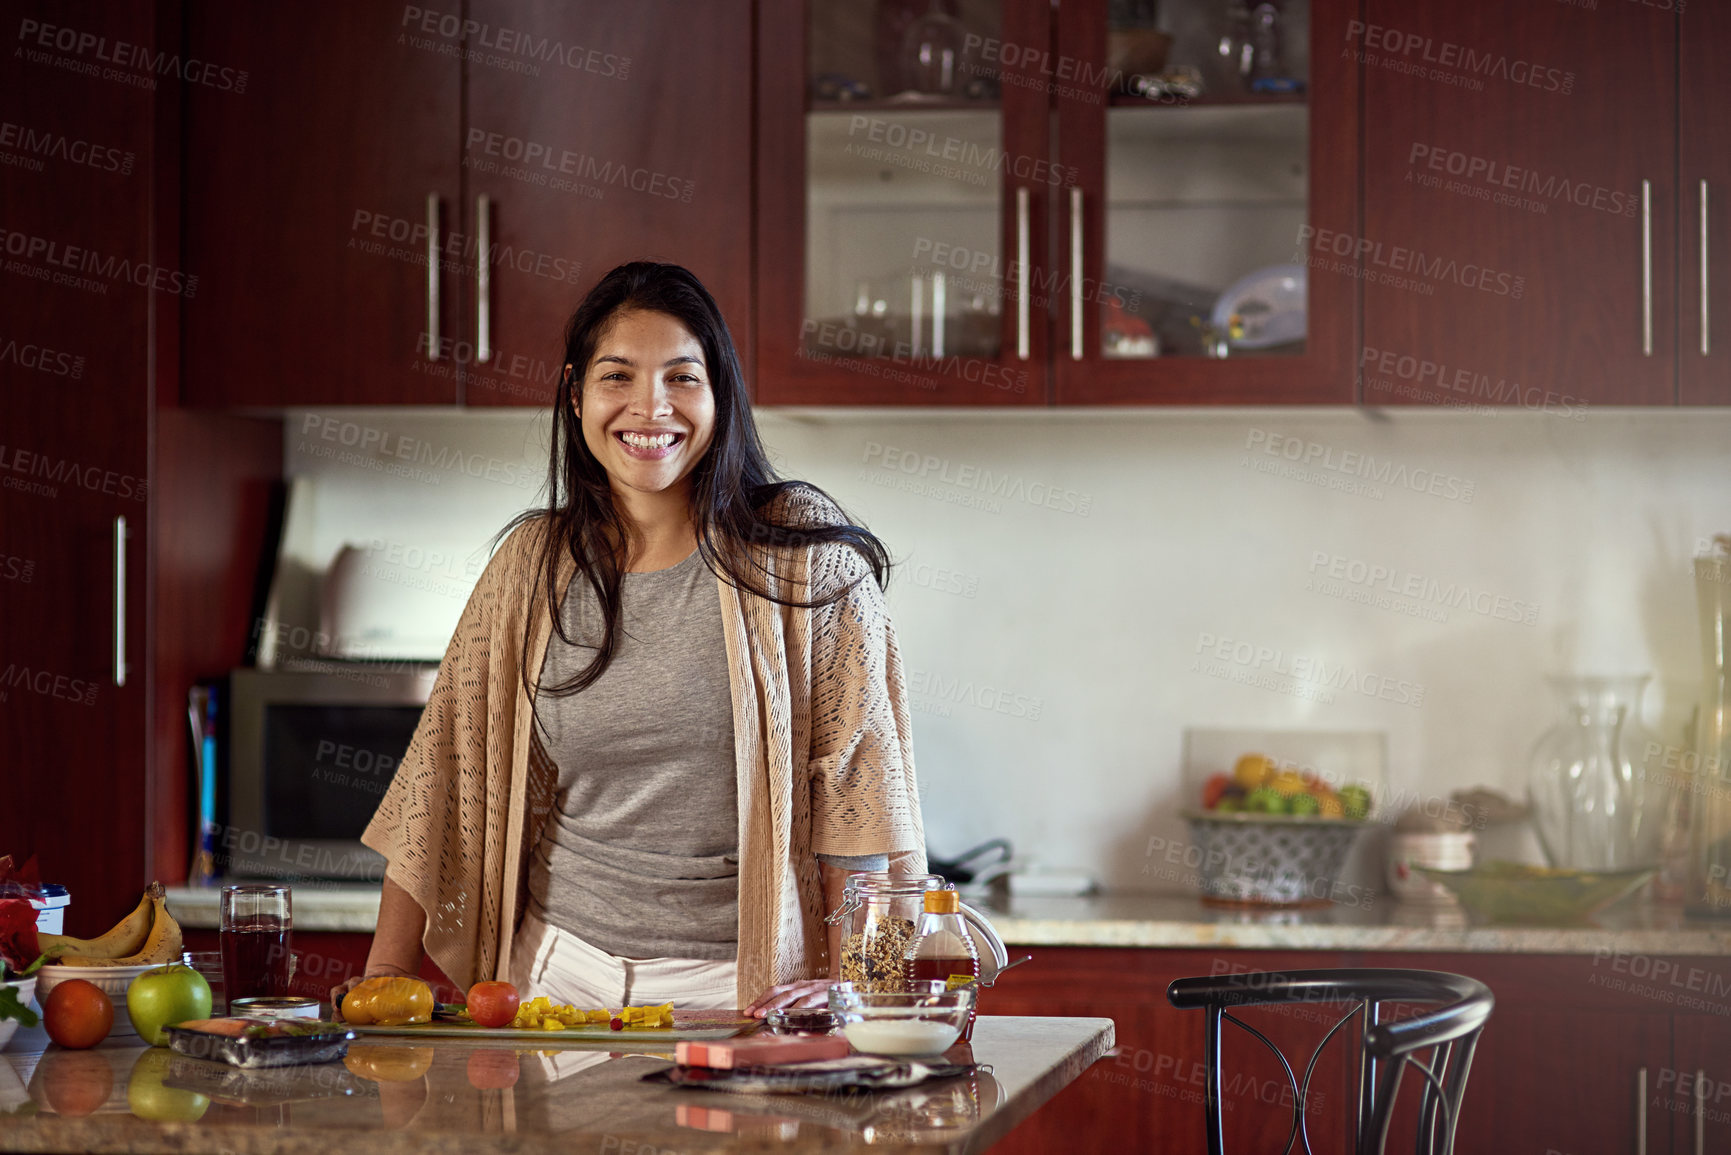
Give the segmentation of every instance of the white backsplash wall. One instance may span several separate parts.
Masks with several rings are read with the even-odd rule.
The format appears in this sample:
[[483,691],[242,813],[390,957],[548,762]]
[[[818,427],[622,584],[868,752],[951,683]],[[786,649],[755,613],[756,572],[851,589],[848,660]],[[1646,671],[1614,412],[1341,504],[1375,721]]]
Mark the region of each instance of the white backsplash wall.
[[[978,413],[765,411],[758,422],[781,472],[819,484],[882,537],[899,563],[888,593],[913,690],[915,736],[930,847],[944,855],[1000,834],[1041,865],[1089,870],[1114,889],[1168,889],[1146,852],[1150,837],[1181,839],[1179,762],[1185,726],[1384,731],[1391,788],[1420,798],[1482,783],[1520,795],[1530,747],[1555,714],[1544,674],[1653,671],[1645,721],[1667,741],[1677,741],[1700,688],[1700,662],[1690,558],[1731,521],[1731,413],[1692,411],[1461,414],[1288,410]],[[546,414],[337,409],[289,416],[287,467],[310,495],[291,545],[303,565],[317,573],[345,541],[400,546],[395,563],[378,553],[380,577],[456,616],[489,539],[512,513],[535,502],[545,467]]]

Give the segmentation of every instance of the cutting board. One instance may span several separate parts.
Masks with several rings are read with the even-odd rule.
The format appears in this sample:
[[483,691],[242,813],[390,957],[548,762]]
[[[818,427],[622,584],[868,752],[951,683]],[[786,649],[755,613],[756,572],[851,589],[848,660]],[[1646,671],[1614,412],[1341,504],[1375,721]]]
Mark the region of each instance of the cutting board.
[[762,1021],[730,1011],[675,1010],[673,1028],[632,1028],[615,1031],[605,1024],[592,1024],[555,1031],[506,1027],[485,1029],[472,1022],[452,1019],[438,1020],[424,1024],[386,1025],[349,1025],[358,1036],[381,1035],[408,1037],[587,1042],[673,1043],[682,1040],[706,1041],[730,1038],[756,1028]]

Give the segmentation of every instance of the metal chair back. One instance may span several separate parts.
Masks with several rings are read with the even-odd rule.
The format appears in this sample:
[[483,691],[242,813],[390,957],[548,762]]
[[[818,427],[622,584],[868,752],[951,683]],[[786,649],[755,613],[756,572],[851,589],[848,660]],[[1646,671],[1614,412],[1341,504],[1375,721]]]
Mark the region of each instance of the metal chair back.
[[[1421,1078],[1415,1151],[1420,1155],[1452,1155],[1458,1115],[1477,1039],[1495,1004],[1491,991],[1478,981],[1452,973],[1400,969],[1322,969],[1184,978],[1169,984],[1168,999],[1175,1008],[1205,1010],[1206,1111],[1209,1154],[1224,1155],[1221,1042],[1228,1021],[1262,1042],[1279,1059],[1293,1091],[1293,1118],[1284,1153],[1301,1141],[1305,1152],[1313,1155],[1304,1115],[1311,1081],[1324,1046],[1349,1023],[1359,1019],[1360,1057],[1354,1147],[1355,1155],[1382,1155],[1404,1072],[1410,1065]],[[1230,1012],[1233,1007],[1298,1003],[1355,1003],[1329,1030],[1312,1052],[1301,1082],[1280,1050],[1263,1033]],[[1382,1022],[1383,1003],[1442,1004],[1437,1010],[1396,1021]]]

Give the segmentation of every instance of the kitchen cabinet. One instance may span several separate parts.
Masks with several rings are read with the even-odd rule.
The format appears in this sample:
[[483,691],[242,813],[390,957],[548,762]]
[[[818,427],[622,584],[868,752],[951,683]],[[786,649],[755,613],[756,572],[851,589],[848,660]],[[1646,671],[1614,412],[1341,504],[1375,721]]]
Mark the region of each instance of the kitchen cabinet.
[[[834,0],[779,0],[763,7],[759,25],[759,402],[779,404],[1017,404],[1351,402],[1355,286],[1350,278],[1310,278],[1309,302],[1295,258],[1307,233],[1356,228],[1357,71],[1312,44],[1338,44],[1351,8],[1338,0],[1296,0],[1282,10],[1284,45],[1257,74],[1266,87],[1296,81],[1299,91],[1261,92],[1217,62],[1224,29],[1211,5],[1163,5],[1164,43],[1155,30],[1113,26],[1104,1],[1069,5],[1052,21],[1047,5],[963,0],[880,4],[875,18]],[[1163,42],[1202,92],[1133,95],[1132,90],[1160,71]],[[1223,291],[1251,279],[1268,290],[1249,295],[1279,306],[1215,316]]]
[[[1099,1014],[1117,1020],[1117,1050],[1039,1111],[1002,1146],[1007,1152],[1105,1149],[1109,1143],[1133,1150],[1202,1149],[1202,1015],[1169,1007],[1164,988],[1174,978],[1192,975],[1337,967],[1420,968],[1465,974],[1489,985],[1498,1001],[1475,1052],[1457,1134],[1457,1150],[1573,1155],[1621,1155],[1638,1150],[1685,1155],[1722,1150],[1731,1139],[1731,961],[1715,956],[1670,957],[1631,953],[1609,947],[1590,955],[1034,947],[1032,962],[1006,974],[981,1003],[987,1014]],[[1251,1099],[1227,1114],[1228,1150],[1279,1150],[1290,1116],[1277,1067],[1246,1039],[1241,1052],[1228,1051],[1228,1072],[1241,1072],[1237,1088]],[[1323,1071],[1313,1089],[1312,1145],[1318,1150],[1344,1150],[1357,1058],[1325,1050]],[[1333,1021],[1332,1008],[1297,1006],[1269,1030],[1292,1060]],[[1410,1135],[1411,1103],[1397,1113],[1391,1136]]]
[[[1670,3],[1501,7],[1436,0],[1372,0],[1341,50],[1363,62],[1365,223],[1361,234],[1313,238],[1312,261],[1356,262],[1363,289],[1362,397],[1365,404],[1512,405],[1567,415],[1584,404],[1674,404],[1678,362],[1678,16]],[[1691,154],[1710,155],[1721,126],[1684,146]],[[1703,98],[1684,121],[1710,121],[1716,102]],[[1692,71],[1715,76],[1719,53],[1695,59]]]
[[[1220,6],[1162,5],[1163,27],[1174,35],[1170,59],[1205,60],[1204,91],[1194,99],[1154,99],[1064,85],[1056,89],[1059,159],[1080,175],[1058,212],[1057,247],[1065,292],[1053,307],[1055,397],[1060,404],[1141,403],[1226,404],[1352,403],[1357,284],[1319,262],[1303,268],[1310,236],[1350,234],[1357,229],[1358,69],[1337,50],[1358,7],[1335,0],[1295,0],[1280,7],[1280,53],[1268,69],[1305,86],[1294,94],[1248,92],[1243,78],[1218,66],[1221,39],[1242,36]],[[1067,8],[1058,26],[1057,60],[1074,61],[1082,75],[1114,75],[1114,44],[1132,33],[1112,26],[1101,3]],[[1233,288],[1256,284],[1241,298]]]
[[0,804],[0,855],[39,856],[44,875],[72,891],[68,925],[98,932],[134,905],[146,872],[146,570],[150,527],[148,334],[152,297],[172,296],[181,286],[178,266],[152,253],[150,236],[153,105],[131,61],[93,64],[98,45],[144,49],[156,43],[149,6],[34,3],[12,7],[15,47],[0,75],[5,165],[0,167],[0,203],[5,204],[0,265],[0,570],[0,746],[7,758]]
[[[759,404],[941,405],[1038,405],[1047,402],[1047,321],[1031,286],[1046,275],[1047,214],[1068,176],[1050,159],[1047,102],[1036,62],[1048,53],[1050,9],[1043,0],[973,0],[927,4],[893,0],[874,7],[837,0],[769,0],[758,7],[757,174],[758,388]],[[1001,67],[983,58],[987,42],[1014,48],[1017,62]]]
[[184,95],[184,260],[199,276],[199,292],[185,307],[181,395],[189,405],[276,406],[295,404],[455,404],[459,385],[447,339],[457,337],[456,269],[467,269],[472,240],[460,227],[461,67],[448,41],[409,26],[410,8],[329,2],[261,7],[192,0],[185,9],[185,55],[232,70],[230,84],[191,87]]
[[[541,405],[551,403],[563,358],[563,327],[586,289],[619,261],[648,258],[686,263],[709,285],[748,357],[751,328],[749,178],[750,9],[745,2],[567,6],[548,0],[474,0],[460,9],[323,3],[268,11],[205,3],[190,4],[184,25],[188,54],[246,70],[246,92],[190,92],[186,120],[186,254],[201,274],[200,299],[188,305],[184,397],[198,405],[424,404]],[[670,36],[705,47],[666,67]]]
[[1731,12],[1724,4],[1678,4],[1679,216],[1678,243],[1680,283],[1678,365],[1679,399],[1682,405],[1731,404],[1731,263],[1731,125],[1723,114],[1725,95],[1723,62],[1731,44]]

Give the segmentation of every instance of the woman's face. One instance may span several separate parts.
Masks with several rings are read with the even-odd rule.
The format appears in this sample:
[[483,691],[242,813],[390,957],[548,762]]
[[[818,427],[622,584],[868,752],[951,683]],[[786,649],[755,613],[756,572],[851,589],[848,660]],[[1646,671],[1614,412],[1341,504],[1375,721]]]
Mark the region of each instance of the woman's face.
[[710,446],[714,429],[715,400],[701,344],[682,323],[665,313],[633,310],[616,313],[603,328],[594,355],[586,367],[576,403],[586,446],[607,471],[615,492],[630,490],[645,494],[687,490],[690,473]]

